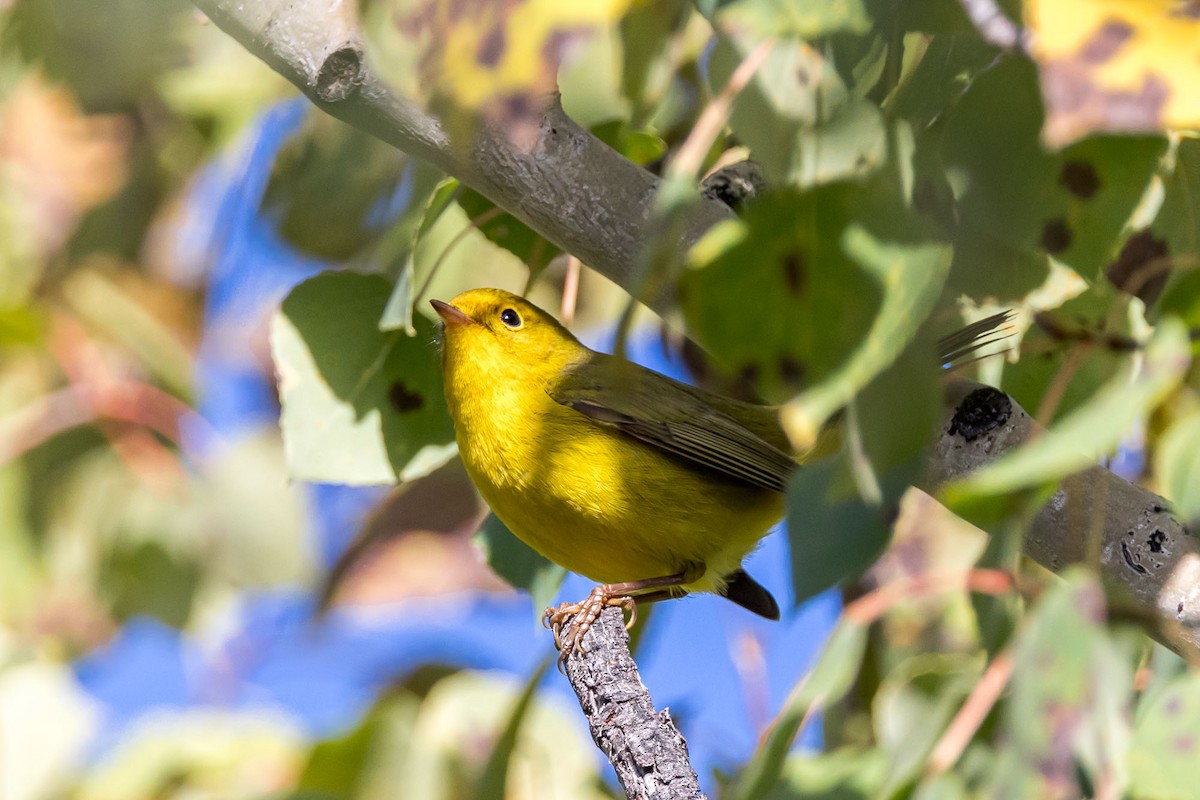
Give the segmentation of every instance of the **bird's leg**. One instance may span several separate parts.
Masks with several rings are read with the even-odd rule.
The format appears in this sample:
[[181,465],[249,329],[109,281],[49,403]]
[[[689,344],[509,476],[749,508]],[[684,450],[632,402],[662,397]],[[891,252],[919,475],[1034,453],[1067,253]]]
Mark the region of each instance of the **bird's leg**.
[[606,584],[595,587],[584,601],[573,603],[563,603],[556,609],[552,607],[546,609],[543,615],[543,624],[553,632],[556,646],[560,651],[558,665],[561,672],[567,657],[577,649],[583,650],[582,639],[605,607],[621,607],[631,614],[625,628],[631,627],[636,619],[636,599],[650,602],[681,596],[687,593],[680,587],[699,578],[705,569],[701,566],[692,566],[684,571],[667,576],[636,581]]

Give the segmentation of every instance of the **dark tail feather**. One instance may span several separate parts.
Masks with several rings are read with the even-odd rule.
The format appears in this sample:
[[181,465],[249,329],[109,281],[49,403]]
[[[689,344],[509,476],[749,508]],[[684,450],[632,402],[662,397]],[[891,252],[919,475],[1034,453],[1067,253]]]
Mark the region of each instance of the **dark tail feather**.
[[740,569],[730,575],[726,584],[720,595],[753,612],[771,620],[780,620],[780,609],[775,599],[767,590],[744,571]]

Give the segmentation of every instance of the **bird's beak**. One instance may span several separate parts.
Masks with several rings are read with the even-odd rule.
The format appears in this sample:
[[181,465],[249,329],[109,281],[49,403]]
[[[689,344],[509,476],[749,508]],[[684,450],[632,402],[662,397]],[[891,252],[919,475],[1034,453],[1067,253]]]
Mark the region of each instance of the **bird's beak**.
[[473,324],[478,324],[474,319],[456,307],[450,304],[433,298],[430,302],[436,312],[447,326],[457,326]]

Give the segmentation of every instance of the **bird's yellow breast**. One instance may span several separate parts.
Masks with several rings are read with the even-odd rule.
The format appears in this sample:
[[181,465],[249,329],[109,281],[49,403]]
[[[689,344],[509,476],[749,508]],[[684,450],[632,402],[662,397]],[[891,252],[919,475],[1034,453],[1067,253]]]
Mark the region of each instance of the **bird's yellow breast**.
[[714,592],[782,513],[781,495],[726,479],[599,424],[572,409],[555,403],[537,382],[478,380],[447,370],[447,395],[463,462],[487,503],[512,532],[547,558],[599,582],[609,583],[668,576],[701,564],[707,569],[703,577],[686,588]]

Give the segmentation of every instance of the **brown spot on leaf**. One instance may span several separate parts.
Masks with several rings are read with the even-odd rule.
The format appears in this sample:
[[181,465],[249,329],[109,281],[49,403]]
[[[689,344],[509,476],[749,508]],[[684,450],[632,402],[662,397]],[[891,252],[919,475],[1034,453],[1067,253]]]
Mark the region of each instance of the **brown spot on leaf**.
[[803,364],[797,359],[790,355],[785,355],[780,358],[779,365],[779,372],[782,380],[787,383],[792,384],[798,384],[802,382],[804,377],[805,371]]
[[477,62],[485,67],[494,68],[498,65],[504,53],[506,42],[506,34],[503,24],[498,24],[490,30],[480,43],[476,55]]
[[1061,184],[1072,194],[1081,199],[1087,200],[1094,196],[1100,187],[1100,178],[1093,165],[1085,161],[1071,160],[1063,164],[1059,179]]
[[1085,62],[1095,65],[1103,63],[1112,58],[1133,35],[1133,28],[1123,20],[1112,18],[1102,24],[1093,35],[1086,40],[1079,51],[1079,58]]
[[1200,1],[1196,0],[1181,0],[1170,10],[1169,14],[1174,17],[1195,20],[1200,20]]
[[424,399],[420,393],[412,391],[402,381],[396,381],[388,389],[388,399],[394,409],[400,413],[407,413],[420,410],[424,405]]
[[1106,269],[1106,275],[1113,284],[1125,292],[1137,296],[1148,306],[1155,302],[1165,286],[1169,273],[1168,246],[1165,240],[1157,238],[1148,227],[1134,234],[1125,244],[1116,258]]
[[739,378],[747,385],[755,385],[760,373],[760,367],[756,364],[750,363],[743,366],[739,374]]
[[798,296],[803,293],[806,281],[806,261],[804,253],[798,250],[793,250],[784,254],[781,260],[784,278],[789,292],[794,296]]
[[1041,245],[1049,254],[1058,254],[1066,250],[1071,245],[1072,237],[1070,229],[1065,220],[1060,217],[1046,222],[1043,228],[1041,238]]

